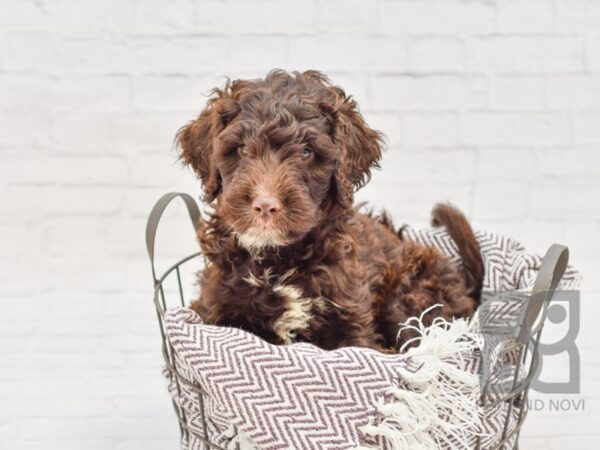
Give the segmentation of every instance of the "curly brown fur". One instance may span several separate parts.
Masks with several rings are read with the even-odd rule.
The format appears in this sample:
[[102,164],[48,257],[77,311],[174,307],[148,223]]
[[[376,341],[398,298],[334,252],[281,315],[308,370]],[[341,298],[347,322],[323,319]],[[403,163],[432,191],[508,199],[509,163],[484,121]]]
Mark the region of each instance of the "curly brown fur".
[[[206,202],[211,204],[212,212],[200,227],[199,240],[208,264],[200,275],[201,297],[191,305],[208,323],[242,328],[276,344],[304,341],[329,349],[345,346],[361,346],[391,351],[412,336],[403,334],[397,342],[399,324],[434,304],[441,303],[444,307],[426,317],[427,322],[440,314],[447,318],[470,316],[476,307],[475,293],[481,285],[482,270],[465,279],[458,267],[436,250],[400,238],[387,216],[379,219],[358,212],[353,206],[353,192],[368,182],[371,168],[377,167],[381,156],[381,135],[367,126],[354,100],[316,71],[292,74],[274,70],[263,79],[229,81],[223,90],[217,90],[198,118],[181,129],[177,137],[183,160],[195,170],[203,185]],[[440,219],[460,246],[465,241],[473,244],[468,224],[460,222],[462,215],[446,214]],[[460,226],[452,226],[453,220],[459,220]]]

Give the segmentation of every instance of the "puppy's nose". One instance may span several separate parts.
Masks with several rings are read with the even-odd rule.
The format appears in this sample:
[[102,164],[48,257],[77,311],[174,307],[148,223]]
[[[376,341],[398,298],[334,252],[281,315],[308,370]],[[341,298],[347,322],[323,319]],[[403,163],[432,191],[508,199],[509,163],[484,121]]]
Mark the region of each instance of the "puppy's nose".
[[254,213],[264,219],[270,218],[276,214],[281,210],[281,204],[279,200],[275,197],[270,195],[259,195],[252,201],[252,209]]

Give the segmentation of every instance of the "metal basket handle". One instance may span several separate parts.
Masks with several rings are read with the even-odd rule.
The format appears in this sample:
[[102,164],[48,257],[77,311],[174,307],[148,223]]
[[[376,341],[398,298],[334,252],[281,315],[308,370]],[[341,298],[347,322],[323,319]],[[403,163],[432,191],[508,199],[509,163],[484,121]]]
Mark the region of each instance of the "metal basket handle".
[[172,192],[164,195],[156,202],[148,218],[146,228],[146,245],[151,265],[153,278],[156,284],[157,280],[155,269],[154,260],[155,241],[157,228],[161,217],[164,211],[170,202],[177,197],[180,197],[184,202],[195,230],[197,232],[200,225],[200,212],[197,203],[189,194],[176,192]]
[[[557,244],[552,244],[543,259],[533,288],[518,338],[520,342],[524,343],[532,337],[540,328],[544,324],[546,317],[548,305],[556,289],[566,270],[569,258],[569,251],[567,247]],[[538,319],[541,312],[542,316],[535,330],[532,328]]]

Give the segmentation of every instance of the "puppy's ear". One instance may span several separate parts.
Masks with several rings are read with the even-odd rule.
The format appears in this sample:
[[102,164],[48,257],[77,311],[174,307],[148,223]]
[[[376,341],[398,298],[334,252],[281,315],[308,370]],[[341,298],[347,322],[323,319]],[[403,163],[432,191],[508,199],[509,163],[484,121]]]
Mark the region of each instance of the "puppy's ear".
[[338,148],[339,153],[335,175],[335,182],[338,199],[344,206],[351,206],[353,201],[353,193],[369,181],[372,168],[378,168],[382,150],[382,135],[368,126],[359,111],[355,101],[349,97],[338,87],[331,87],[335,100],[333,104],[321,105],[332,118],[332,132],[334,141]]
[[221,182],[214,155],[215,141],[219,134],[240,111],[240,105],[230,96],[230,87],[229,82],[224,90],[213,90],[213,96],[199,117],[181,128],[176,135],[176,142],[181,152],[180,157],[186,165],[190,165],[201,180],[205,194],[204,201],[210,203],[217,197],[221,188]]

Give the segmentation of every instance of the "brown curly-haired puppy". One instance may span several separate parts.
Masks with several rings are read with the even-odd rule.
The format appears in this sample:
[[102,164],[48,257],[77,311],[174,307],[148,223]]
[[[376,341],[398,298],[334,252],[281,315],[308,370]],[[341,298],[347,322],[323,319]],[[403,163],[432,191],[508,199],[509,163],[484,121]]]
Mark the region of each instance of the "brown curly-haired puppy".
[[483,276],[483,266],[476,240],[465,218],[450,206],[437,206],[433,218],[447,229],[461,250],[465,274],[438,251],[402,239],[385,217],[378,219],[358,212],[353,205],[353,192],[368,182],[371,168],[377,167],[381,154],[381,135],[367,126],[354,101],[319,72],[290,73],[275,70],[262,79],[229,81],[223,90],[216,90],[199,117],[180,130],[177,137],[183,160],[193,168],[203,184],[205,200],[213,208],[209,218],[202,223],[199,239],[208,264],[201,274],[201,297],[191,305],[207,323],[243,328],[277,345],[304,340],[329,350],[343,346],[360,346],[391,351],[411,337],[408,333],[398,337],[399,324],[437,302],[444,305],[426,319],[441,314],[446,318],[469,316],[475,310]]

